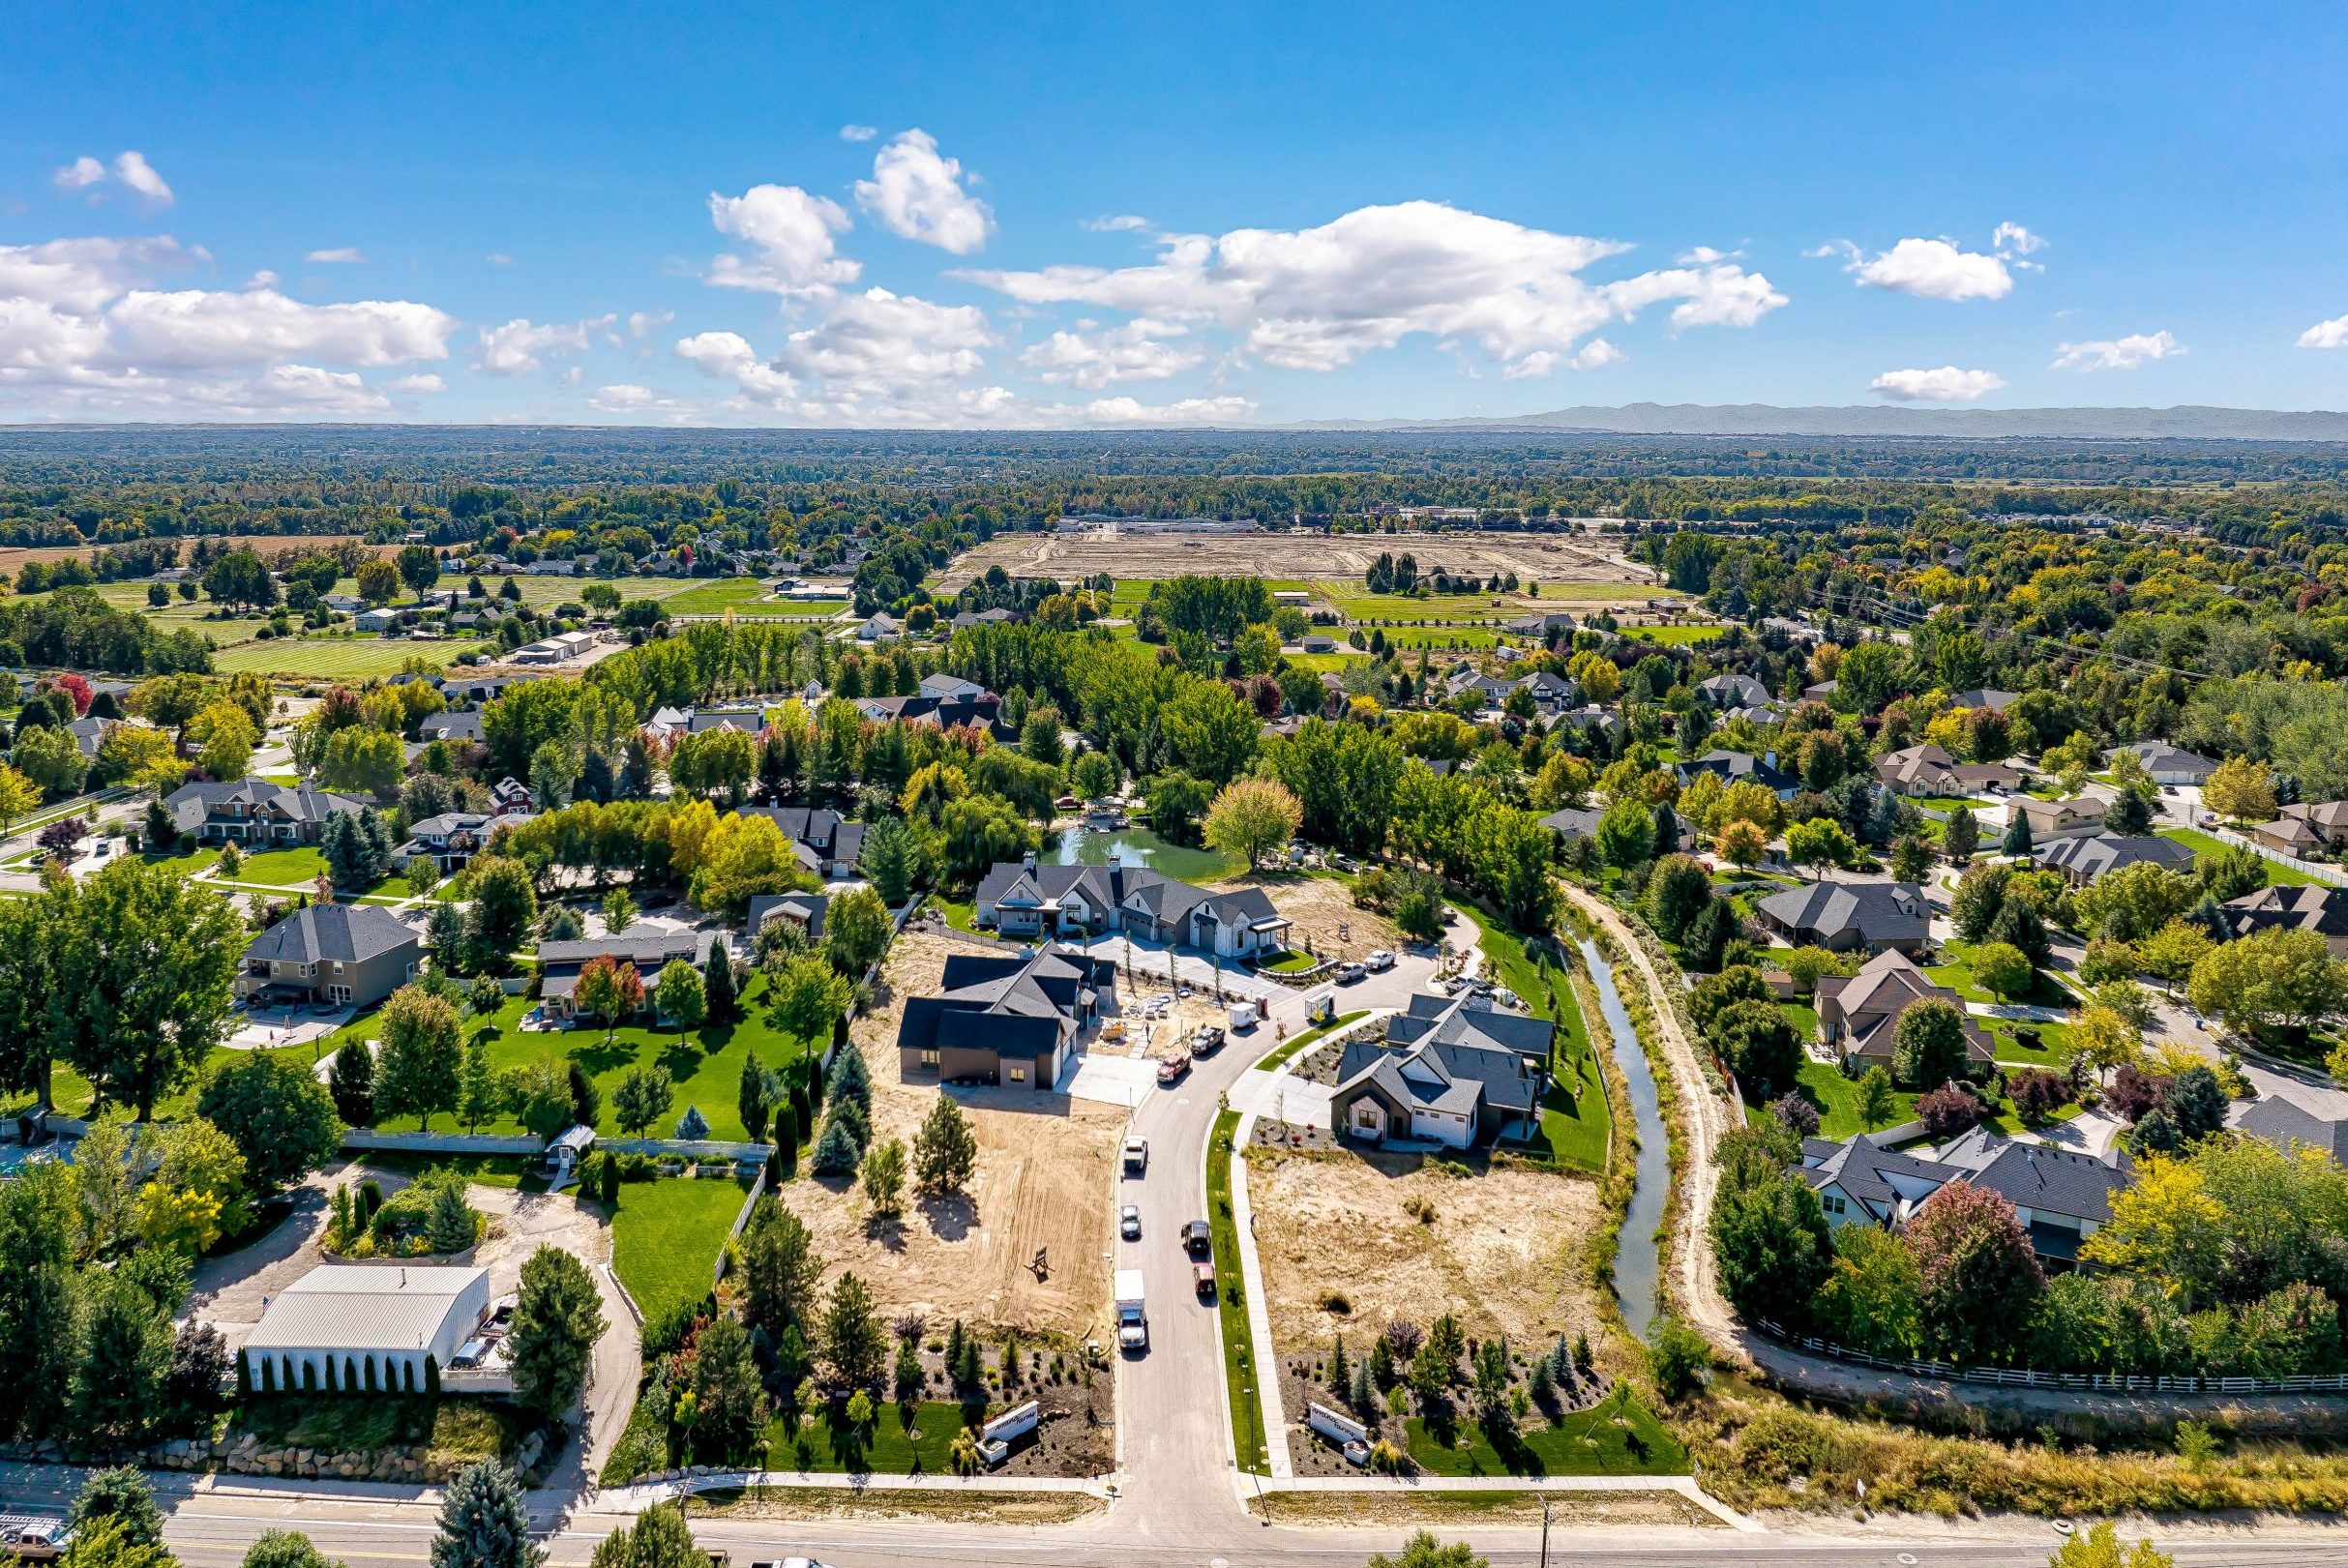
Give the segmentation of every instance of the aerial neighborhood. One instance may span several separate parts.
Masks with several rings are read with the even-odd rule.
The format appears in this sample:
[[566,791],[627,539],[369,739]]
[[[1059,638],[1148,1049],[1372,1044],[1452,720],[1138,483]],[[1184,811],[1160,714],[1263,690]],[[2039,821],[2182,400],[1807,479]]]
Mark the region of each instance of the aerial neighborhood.
[[[1918,533],[1489,512],[1474,524],[1366,509],[1233,530],[1056,529],[1053,510],[932,554],[900,520],[656,487],[654,553],[631,547],[641,510],[417,507],[398,537],[91,547],[0,599],[0,650],[17,677],[1,778],[0,1339],[20,1369],[4,1452],[23,1461],[456,1488],[665,1488],[707,1472],[1103,1487],[1164,1431],[1201,1431],[1246,1486],[1594,1474],[1701,1487],[1699,1510],[1800,1509],[1770,1446],[1887,1433],[2038,1465],[2084,1436],[1962,1437],[1837,1403],[1848,1369],[1931,1390],[2212,1386],[2263,1410],[2348,1377],[2332,1257],[2348,1206],[2348,776],[2330,742],[2348,711],[2329,678],[2113,674],[2088,632],[2050,643],[2072,560],[2119,585],[2067,612],[2109,632],[2192,611],[2221,577],[2238,636],[2282,636],[2302,568],[2197,534],[1949,515]],[[282,666],[235,661],[212,630],[301,591]],[[2098,1437],[2168,1476],[2190,1406]],[[2224,1435],[2203,1435],[2197,1469],[2283,1509]]]

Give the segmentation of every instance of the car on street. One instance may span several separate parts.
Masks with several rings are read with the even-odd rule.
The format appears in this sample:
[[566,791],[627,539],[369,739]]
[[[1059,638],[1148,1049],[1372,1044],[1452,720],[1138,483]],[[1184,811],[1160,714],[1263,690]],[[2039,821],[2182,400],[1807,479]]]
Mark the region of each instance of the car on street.
[[1142,1233],[1142,1221],[1139,1206],[1127,1204],[1120,1209],[1119,1221],[1120,1234],[1125,1240],[1139,1240]]
[[1365,977],[1366,971],[1362,963],[1349,961],[1340,964],[1337,973],[1338,984],[1347,984],[1357,983]]
[[1211,1253],[1211,1232],[1208,1223],[1203,1219],[1185,1223],[1182,1231],[1184,1250],[1194,1257],[1205,1257]]
[[1145,1175],[1148,1159],[1148,1144],[1144,1138],[1133,1135],[1124,1141],[1122,1153],[1124,1171],[1130,1175]]
[[1367,954],[1364,961],[1365,968],[1372,972],[1382,972],[1392,968],[1396,962],[1396,956],[1390,950],[1377,949]]
[[1191,1066],[1191,1059],[1188,1053],[1175,1053],[1160,1060],[1157,1069],[1157,1080],[1161,1086],[1171,1086],[1178,1081]]
[[1201,1297],[1211,1302],[1215,1298],[1216,1285],[1214,1269],[1211,1261],[1200,1260],[1193,1263],[1194,1288]]
[[1226,1033],[1222,1027],[1213,1025],[1202,1025],[1194,1031],[1190,1044],[1191,1051],[1195,1054],[1210,1054],[1225,1043]]

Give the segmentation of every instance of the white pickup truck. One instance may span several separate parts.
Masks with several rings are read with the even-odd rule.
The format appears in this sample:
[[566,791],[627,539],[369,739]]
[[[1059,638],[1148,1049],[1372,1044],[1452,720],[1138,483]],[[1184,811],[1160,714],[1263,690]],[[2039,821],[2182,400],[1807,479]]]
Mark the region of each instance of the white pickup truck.
[[1143,1272],[1138,1269],[1119,1269],[1115,1274],[1115,1292],[1117,1340],[1120,1349],[1131,1354],[1144,1354],[1148,1347],[1148,1326],[1146,1321]]

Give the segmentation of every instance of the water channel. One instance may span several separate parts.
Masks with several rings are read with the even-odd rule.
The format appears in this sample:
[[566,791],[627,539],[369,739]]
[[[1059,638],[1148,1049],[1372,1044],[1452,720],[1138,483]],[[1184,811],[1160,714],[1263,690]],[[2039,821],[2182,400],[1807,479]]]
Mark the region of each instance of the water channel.
[[1624,1078],[1638,1140],[1633,1193],[1620,1232],[1614,1275],[1616,1292],[1625,1320],[1633,1335],[1644,1341],[1655,1317],[1660,1265],[1656,1232],[1663,1217],[1670,1180],[1669,1135],[1660,1111],[1657,1084],[1621,998],[1612,968],[1592,942],[1584,938],[1578,944],[1593,980],[1618,1064]]

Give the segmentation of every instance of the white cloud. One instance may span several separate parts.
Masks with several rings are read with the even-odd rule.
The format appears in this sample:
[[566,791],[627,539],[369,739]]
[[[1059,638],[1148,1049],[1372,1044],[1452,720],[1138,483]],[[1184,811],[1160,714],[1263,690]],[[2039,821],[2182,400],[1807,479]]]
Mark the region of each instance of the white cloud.
[[513,265],[513,257],[503,252],[493,251],[486,254],[484,258],[485,262],[489,264],[503,267],[509,267]]
[[838,203],[795,187],[761,184],[733,198],[712,192],[709,203],[713,223],[720,232],[750,243],[758,251],[755,260],[725,253],[715,259],[708,281],[713,284],[790,295],[821,294],[856,281],[860,264],[836,254],[835,236],[850,227],[848,216]]
[[295,301],[270,288],[235,293],[192,290],[165,292],[133,290],[109,310],[108,319],[128,353],[144,364],[194,369],[300,357],[315,357],[353,366],[378,366],[447,357],[447,340],[458,322],[434,308],[414,302],[368,301],[314,306]]
[[973,307],[945,306],[876,287],[830,301],[819,323],[789,335],[772,361],[761,360],[747,340],[729,331],[707,332],[679,340],[674,351],[707,376],[735,383],[737,410],[774,412],[801,422],[924,426],[997,422],[1018,411],[1016,397],[1003,387],[962,384],[984,365],[984,350],[996,342],[984,312]]
[[525,318],[516,318],[496,328],[480,328],[480,367],[493,375],[508,376],[533,373],[542,369],[545,361],[589,348],[592,335],[611,326],[617,317],[609,314],[573,323],[535,324]]
[[141,154],[135,151],[125,151],[117,156],[114,166],[115,178],[155,206],[170,206],[175,198],[171,189]]
[[940,156],[936,139],[917,128],[895,136],[876,157],[873,179],[855,184],[856,201],[880,226],[904,238],[937,247],[957,255],[979,251],[993,222],[991,211],[965,189],[962,164],[956,160]]
[[2004,256],[1965,251],[1950,240],[1911,237],[1871,257],[1850,247],[1847,268],[1861,285],[1951,302],[2002,298],[2011,291],[2012,278]]
[[1079,227],[1091,232],[1117,232],[1138,230],[1147,228],[1147,220],[1140,215],[1107,215],[1080,221]]
[[53,175],[54,183],[62,190],[81,190],[101,183],[107,177],[104,164],[95,157],[84,155],[79,157],[71,164],[58,168]]
[[2186,348],[2165,330],[2150,335],[2131,335],[2115,340],[2061,343],[2050,369],[2085,371],[2136,369],[2144,363],[2185,354]]
[[791,376],[762,362],[746,340],[730,331],[704,332],[677,341],[674,353],[712,378],[733,380],[748,401],[795,412],[800,390]]
[[1188,329],[1180,323],[1140,317],[1117,329],[1094,333],[1059,330],[1021,354],[1022,363],[1036,370],[1042,380],[1095,390],[1121,381],[1164,379],[1203,363],[1205,354],[1194,347],[1176,345],[1160,340],[1186,335]]
[[1240,229],[1219,236],[1167,235],[1153,264],[1115,270],[1062,264],[1029,272],[977,272],[962,275],[1025,304],[1081,304],[1126,311],[1162,320],[1211,321],[1239,336],[1246,350],[1280,369],[1326,370],[1416,335],[1474,343],[1504,368],[1545,352],[1558,364],[1595,330],[1673,300],[1673,326],[1750,325],[1787,301],[1764,277],[1727,261],[1645,273],[1602,284],[1583,280],[1582,271],[1627,249],[1620,243],[1543,231],[1429,201],[1359,208],[1317,228],[1300,231]]
[[842,126],[839,133],[842,139],[853,143],[866,142],[876,138],[878,133],[877,128],[870,125],[850,123]]
[[341,247],[326,249],[314,250],[306,255],[307,262],[321,264],[362,264],[366,260],[363,252],[356,247]]
[[1560,368],[1573,370],[1597,369],[1622,361],[1627,356],[1604,338],[1593,339],[1570,355],[1561,355],[1552,350],[1536,350],[1505,368],[1502,372],[1503,379],[1521,379],[1546,376]]
[[1996,372],[1946,366],[1936,369],[1906,369],[1884,372],[1871,381],[1869,390],[1895,401],[1972,401],[2007,385]]
[[387,390],[406,394],[438,394],[446,391],[446,382],[438,373],[418,373],[396,378],[384,384]]
[[2297,340],[2297,345],[2305,348],[2332,349],[2348,347],[2348,314],[2319,322],[2305,330]]
[[245,285],[248,289],[274,288],[281,281],[280,275],[273,270],[261,269],[254,273]]
[[1222,425],[1242,422],[1254,414],[1258,405],[1250,399],[1234,396],[1188,399],[1165,405],[1145,405],[1131,397],[1119,397],[1093,400],[1083,408],[1083,417],[1091,423],[1165,426],[1192,426]]
[[2016,255],[2027,256],[2043,248],[2047,242],[2023,225],[2009,221],[2000,223],[1993,233],[1992,240],[1993,250]]

